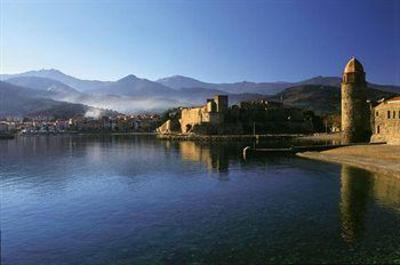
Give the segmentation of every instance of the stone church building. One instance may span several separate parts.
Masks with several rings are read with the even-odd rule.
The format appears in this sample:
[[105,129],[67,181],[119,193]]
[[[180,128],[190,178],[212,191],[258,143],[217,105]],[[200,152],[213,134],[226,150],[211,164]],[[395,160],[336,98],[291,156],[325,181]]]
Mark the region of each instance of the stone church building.
[[392,98],[381,100],[378,105],[373,108],[373,116],[374,116],[372,124],[373,128],[373,134],[371,138],[371,142],[385,142],[389,144],[400,144],[400,95]]

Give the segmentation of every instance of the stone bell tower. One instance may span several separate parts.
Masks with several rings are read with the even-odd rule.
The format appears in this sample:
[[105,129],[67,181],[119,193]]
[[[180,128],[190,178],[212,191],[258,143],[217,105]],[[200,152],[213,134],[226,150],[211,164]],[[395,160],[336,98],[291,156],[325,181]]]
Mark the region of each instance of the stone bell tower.
[[355,58],[353,56],[347,64],[344,70],[341,86],[341,107],[342,129],[342,141],[344,144],[361,142],[368,142],[371,136],[370,119],[370,113],[369,106],[367,102],[367,86],[364,69],[360,62]]

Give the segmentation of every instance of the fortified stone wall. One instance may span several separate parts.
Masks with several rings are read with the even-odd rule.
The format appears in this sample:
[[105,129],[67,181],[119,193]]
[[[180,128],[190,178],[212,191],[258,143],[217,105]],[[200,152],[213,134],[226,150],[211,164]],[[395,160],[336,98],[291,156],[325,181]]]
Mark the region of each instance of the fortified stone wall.
[[[270,102],[264,100],[257,102],[242,102],[239,106],[228,108],[228,98],[225,96],[217,96],[212,99],[208,99],[206,104],[199,107],[181,108],[178,129],[175,133],[181,133],[186,134],[193,133],[201,135],[204,134],[250,134],[255,133],[259,134],[272,133],[310,133],[314,132],[313,115],[306,111],[292,107],[282,105],[282,103]],[[166,122],[156,130],[161,134],[167,134],[172,133],[174,129],[172,122]]]
[[279,103],[263,101],[243,102],[240,103],[240,107],[234,108],[226,115],[226,122],[240,123],[243,130],[246,134],[254,133],[254,131],[259,134],[278,133],[312,133],[315,129],[313,125],[313,115],[304,110],[284,105]]
[[180,132],[180,125],[177,121],[171,120],[167,120],[166,122],[156,129],[156,132],[160,134],[170,134],[178,132]]
[[195,129],[199,130],[203,133],[207,132],[207,128],[213,129],[217,125],[224,123],[224,115],[228,108],[228,97],[219,95],[214,97],[214,99],[208,99],[206,104],[200,107],[186,108],[181,109],[181,119],[179,120],[181,127],[181,132],[186,133],[195,132]]
[[215,102],[216,106],[216,112],[222,113],[227,111],[228,109],[228,96],[222,95],[218,95],[214,97],[213,101]]
[[202,115],[202,122],[205,123],[209,123],[213,125],[222,124],[224,121],[224,117],[223,113],[215,112],[203,112]]
[[198,124],[202,122],[202,112],[204,112],[204,107],[199,107],[195,108],[185,108],[181,110],[181,117],[180,121],[181,127],[181,132],[185,133],[189,131],[193,126],[194,124]]

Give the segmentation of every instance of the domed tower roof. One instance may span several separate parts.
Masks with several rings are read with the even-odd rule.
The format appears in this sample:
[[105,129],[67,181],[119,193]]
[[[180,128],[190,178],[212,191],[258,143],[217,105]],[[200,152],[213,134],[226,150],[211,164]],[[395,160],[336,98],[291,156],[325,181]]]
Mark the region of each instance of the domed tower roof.
[[364,71],[362,64],[354,57],[352,57],[346,65],[344,71],[344,73],[352,73],[359,72],[363,73]]

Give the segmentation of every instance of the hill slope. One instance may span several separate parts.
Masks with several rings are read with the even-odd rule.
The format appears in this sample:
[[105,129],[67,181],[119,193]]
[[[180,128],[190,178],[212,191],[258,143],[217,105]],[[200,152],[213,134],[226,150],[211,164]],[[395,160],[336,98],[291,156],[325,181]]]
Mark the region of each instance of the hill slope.
[[81,104],[75,104],[64,102],[56,101],[48,98],[44,98],[43,95],[31,89],[17,86],[4,82],[0,82],[0,116],[4,117],[7,116],[34,116],[41,115],[52,116],[58,118],[67,118],[79,115],[85,115],[87,111],[95,109],[94,108]]
[[68,98],[79,97],[83,94],[71,87],[61,82],[54,80],[46,78],[39,77],[23,76],[20,77],[14,77],[6,80],[6,82],[17,86],[28,88],[35,90],[44,91],[48,92],[48,95],[54,99],[62,100],[64,98]]
[[[274,96],[269,99],[276,101],[281,101],[282,99],[284,103],[293,106],[301,108],[308,109],[320,114],[325,113],[334,113],[340,111],[341,97],[341,93],[340,88],[332,86],[308,85],[302,85],[288,88]],[[388,97],[396,94],[395,93],[384,91],[379,90],[372,88],[368,88],[368,99],[373,100],[377,100],[383,97]]]

